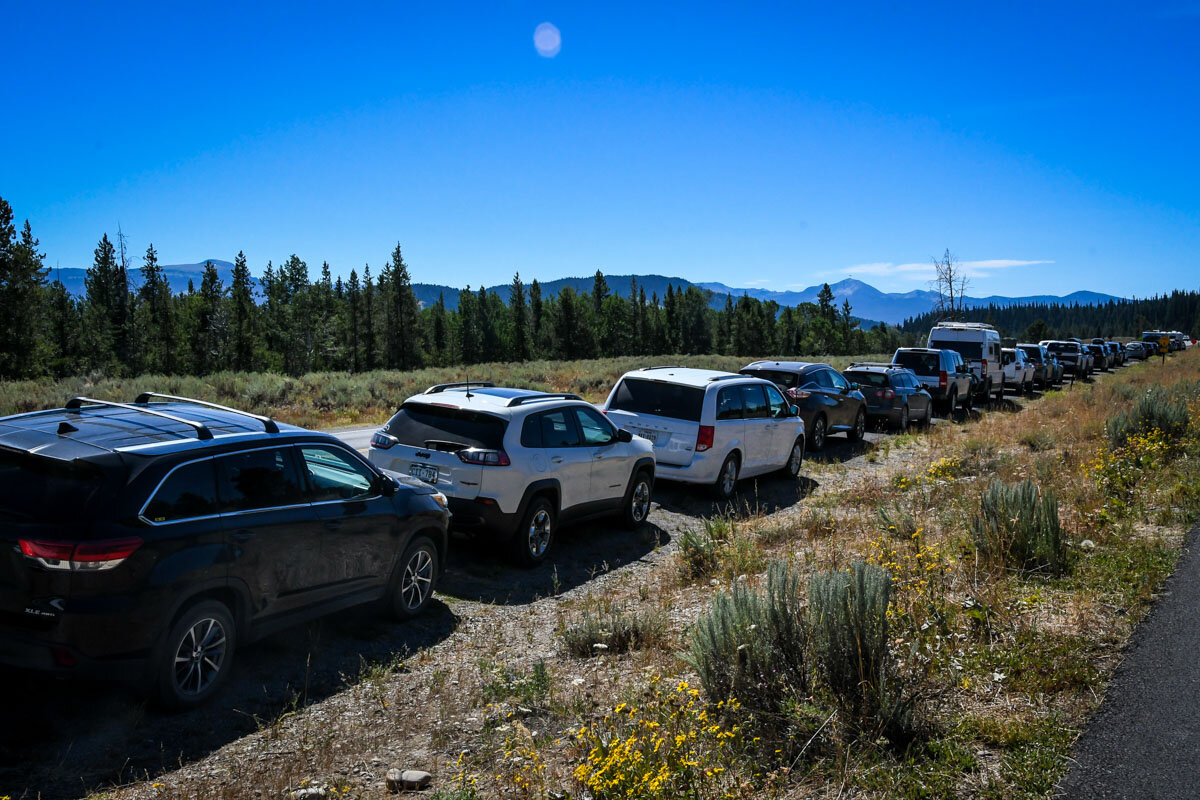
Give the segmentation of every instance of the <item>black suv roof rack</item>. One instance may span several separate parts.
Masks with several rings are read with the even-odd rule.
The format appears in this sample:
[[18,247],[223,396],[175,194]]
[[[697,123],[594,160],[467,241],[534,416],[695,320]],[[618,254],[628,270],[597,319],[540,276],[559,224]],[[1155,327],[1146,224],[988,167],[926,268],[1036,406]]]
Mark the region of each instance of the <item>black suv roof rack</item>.
[[677,365],[659,365],[655,366],[643,367],[638,371],[647,371],[665,369],[681,369],[686,368],[678,365]]
[[583,400],[579,395],[572,393],[540,393],[513,397],[507,402],[506,407],[512,407],[532,402],[554,399]]
[[851,362],[848,368],[861,367],[878,367],[894,369],[906,369],[903,367],[893,362],[873,362],[866,361],[862,362]]
[[455,382],[439,384],[429,387],[423,394],[433,394],[440,393],[449,389],[469,387],[490,388],[496,387],[494,382],[468,381],[462,382]]
[[199,440],[209,440],[213,438],[211,430],[202,423],[175,415],[149,409],[143,406],[100,400],[81,396],[77,396],[68,401],[65,406],[66,410],[81,413],[85,405],[94,405],[118,408],[146,414],[165,419],[191,427],[196,431]]
[[138,404],[148,404],[152,399],[156,398],[161,400],[185,403],[235,414],[257,420],[262,423],[266,432],[274,434],[279,432],[278,426],[274,420],[266,416],[259,415],[218,404],[193,398],[165,394],[153,392],[141,392],[134,401]]
[[743,378],[748,376],[741,373],[734,374],[714,376],[709,378],[709,382],[713,382],[735,378]]

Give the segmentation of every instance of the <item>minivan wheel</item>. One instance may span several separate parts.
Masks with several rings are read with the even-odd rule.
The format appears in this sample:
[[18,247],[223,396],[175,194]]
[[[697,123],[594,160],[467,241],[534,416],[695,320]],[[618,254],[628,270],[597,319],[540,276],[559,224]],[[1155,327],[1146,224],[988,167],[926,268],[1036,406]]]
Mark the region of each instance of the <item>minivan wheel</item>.
[[825,442],[826,425],[824,417],[819,415],[813,422],[813,428],[811,436],[812,448],[815,451],[823,449]]
[[518,563],[531,568],[544,561],[553,541],[556,522],[554,505],[546,497],[538,497],[531,502],[520,526],[513,537],[513,553]]
[[865,434],[866,424],[866,415],[865,410],[860,409],[856,417],[853,428],[847,434],[848,441],[857,442],[862,440]]
[[650,476],[645,470],[640,470],[633,479],[623,505],[622,520],[624,527],[631,530],[638,528],[647,518],[650,511],[652,496],[652,484]]
[[804,441],[802,437],[798,437],[795,441],[789,453],[789,457],[782,471],[788,476],[795,478],[799,475],[802,463],[804,448]]
[[727,500],[734,495],[740,469],[740,462],[736,453],[731,453],[726,458],[722,465],[719,475],[713,486],[713,490],[718,499]]
[[436,546],[425,535],[416,538],[409,544],[400,560],[391,598],[391,609],[394,617],[403,620],[413,618],[422,612],[432,596],[439,572],[439,558]]
[[236,630],[232,615],[223,603],[215,601],[204,601],[188,609],[178,620],[161,643],[153,665],[156,699],[167,709],[183,709],[195,707],[207,701],[219,688],[226,679],[232,665],[236,644]]

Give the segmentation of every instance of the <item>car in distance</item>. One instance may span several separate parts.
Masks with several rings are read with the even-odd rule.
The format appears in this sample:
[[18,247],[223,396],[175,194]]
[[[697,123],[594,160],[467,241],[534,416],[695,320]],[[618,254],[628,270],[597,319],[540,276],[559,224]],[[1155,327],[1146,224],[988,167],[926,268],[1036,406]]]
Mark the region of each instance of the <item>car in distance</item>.
[[412,617],[426,607],[445,563],[448,519],[444,497],[426,485],[381,471],[334,437],[193,399],[146,393],[127,404],[75,397],[62,408],[0,418],[0,540],[0,662],[59,674],[133,678],[167,708],[190,708],[210,698],[228,677],[237,647],[288,625],[357,604],[383,600],[398,618]]
[[1002,348],[1002,360],[1004,375],[1004,385],[1018,394],[1032,394],[1035,376],[1035,368],[1028,360],[1024,351],[1019,348]]
[[949,349],[959,353],[977,379],[976,385],[978,392],[975,399],[988,402],[1003,400],[1004,376],[1001,360],[1001,343],[999,333],[993,326],[982,323],[958,322],[940,322],[930,330],[926,346],[930,349]]
[[1034,368],[1034,382],[1037,387],[1044,390],[1059,382],[1061,375],[1058,363],[1046,347],[1040,344],[1024,343],[1018,343],[1017,348],[1023,352],[1026,358]]
[[703,369],[665,366],[628,371],[618,380],[602,407],[609,419],[652,442],[660,478],[679,482],[706,485],[721,499],[733,497],[739,479],[780,471],[793,477],[798,476],[805,449],[805,426],[797,411],[773,383],[751,376]]
[[368,457],[377,466],[414,477],[435,487],[448,498],[452,528],[463,532],[487,535],[508,545],[517,563],[531,567],[546,559],[560,525],[603,516],[616,516],[630,529],[642,524],[649,514],[655,475],[653,443],[619,428],[594,407],[576,395],[500,387],[487,383],[439,384],[408,399],[372,439]]
[[1097,371],[1110,371],[1111,367],[1109,354],[1106,346],[1099,344],[1088,344],[1083,346],[1093,355],[1093,362]]
[[868,419],[885,421],[900,433],[906,432],[911,421],[917,421],[925,428],[931,424],[934,403],[932,397],[912,370],[889,363],[871,362],[857,362],[850,365],[844,374],[861,389],[867,403]]
[[1040,344],[1056,357],[1063,366],[1064,374],[1069,373],[1075,378],[1083,379],[1091,375],[1091,354],[1078,342],[1074,340],[1042,340]]
[[1149,355],[1149,348],[1141,341],[1134,340],[1125,345],[1127,357],[1133,360],[1145,360]]
[[935,404],[941,407],[946,415],[952,414],[960,405],[964,411],[970,411],[973,405],[971,376],[968,369],[960,354],[955,351],[910,347],[903,347],[896,350],[891,363],[911,370],[934,400]]
[[766,379],[785,392],[791,403],[798,407],[805,426],[808,448],[813,451],[823,450],[829,434],[845,432],[848,440],[854,442],[861,440],[865,432],[867,417],[865,397],[844,376],[828,364],[784,361],[756,361],[741,369],[740,374]]

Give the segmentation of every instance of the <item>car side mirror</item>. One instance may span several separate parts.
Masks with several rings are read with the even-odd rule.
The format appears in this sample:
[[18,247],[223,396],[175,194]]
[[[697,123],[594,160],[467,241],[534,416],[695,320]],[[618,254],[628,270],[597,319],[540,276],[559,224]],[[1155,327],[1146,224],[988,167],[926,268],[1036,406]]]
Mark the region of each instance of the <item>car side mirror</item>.
[[632,433],[625,429],[619,428],[616,432],[616,440],[623,443],[627,443],[631,442],[633,437]]
[[801,410],[799,406],[795,405],[790,405],[791,412],[791,416],[798,417],[801,415]]
[[847,394],[857,386],[852,383],[840,389],[842,394]]
[[392,497],[397,493],[399,486],[395,479],[386,474],[381,474],[376,481],[376,486],[378,493],[384,497]]

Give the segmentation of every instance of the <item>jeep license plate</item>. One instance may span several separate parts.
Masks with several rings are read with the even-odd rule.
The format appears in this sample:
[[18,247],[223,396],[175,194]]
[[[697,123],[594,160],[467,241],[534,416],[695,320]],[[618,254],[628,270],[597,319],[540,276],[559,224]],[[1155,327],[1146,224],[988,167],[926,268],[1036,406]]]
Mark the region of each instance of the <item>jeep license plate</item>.
[[439,473],[438,467],[418,464],[411,464],[409,470],[409,475],[420,480],[430,484],[436,484]]

